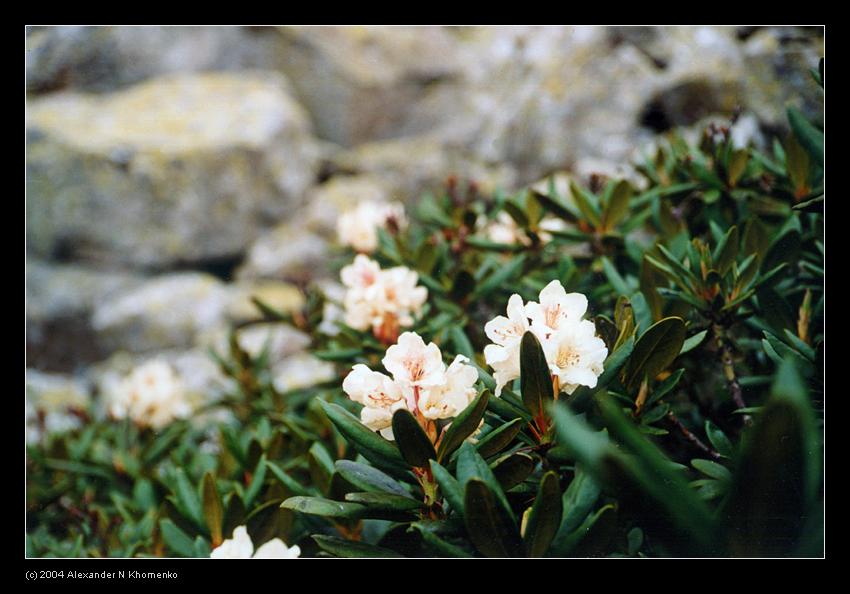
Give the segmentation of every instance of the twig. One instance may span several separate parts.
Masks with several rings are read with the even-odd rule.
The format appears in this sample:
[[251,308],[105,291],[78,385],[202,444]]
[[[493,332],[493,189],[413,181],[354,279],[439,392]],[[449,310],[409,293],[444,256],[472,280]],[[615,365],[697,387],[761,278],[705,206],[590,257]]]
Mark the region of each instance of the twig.
[[668,412],[667,415],[668,420],[676,427],[689,442],[704,453],[715,459],[720,459],[721,455],[716,451],[705,444],[680,421],[673,412]]
[[[726,381],[734,403],[738,409],[743,409],[747,407],[743,397],[742,389],[739,382],[735,371],[732,351],[728,342],[724,337],[722,328],[716,325],[715,328],[715,333],[717,340],[717,344],[720,350],[721,360]],[[742,417],[743,423],[748,426],[752,424],[752,417],[745,413]]]

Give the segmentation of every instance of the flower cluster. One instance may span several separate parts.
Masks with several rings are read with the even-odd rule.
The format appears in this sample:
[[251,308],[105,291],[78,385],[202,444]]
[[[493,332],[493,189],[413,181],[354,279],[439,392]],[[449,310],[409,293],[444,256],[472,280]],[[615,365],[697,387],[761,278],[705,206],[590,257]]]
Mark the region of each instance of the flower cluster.
[[603,369],[603,364],[608,352],[603,340],[596,335],[596,328],[592,321],[582,319],[587,309],[588,302],[584,295],[577,293],[567,294],[560,282],[556,280],[550,283],[541,291],[538,302],[523,303],[522,298],[516,293],[509,298],[506,317],[500,315],[486,324],[485,333],[493,343],[484,348],[485,361],[494,369],[494,376],[497,382],[496,395],[498,396],[505,385],[520,376],[520,344],[525,332],[530,331],[537,337],[543,348],[552,376],[557,379],[560,389],[570,394],[580,385],[594,387]]
[[[507,212],[501,211],[495,219],[488,222],[485,216],[479,220],[478,224],[489,240],[497,243],[531,245],[531,240],[525,232]],[[538,236],[543,243],[548,243],[552,238],[551,231],[561,231],[565,229],[564,221],[550,217],[542,219],[538,226]]]
[[154,359],[137,367],[113,388],[109,396],[109,411],[114,418],[129,418],[138,425],[159,429],[176,419],[188,417],[192,411],[183,382],[170,365],[163,361]]
[[362,364],[356,364],[343,382],[343,390],[351,399],[364,405],[361,414],[361,421],[369,428],[380,432],[386,439],[394,439],[391,425],[393,412],[400,409],[407,409],[425,422],[456,417],[477,395],[474,385],[478,378],[478,372],[464,355],[457,355],[448,368],[443,361],[440,349],[433,343],[426,344],[418,334],[408,331],[399,337],[397,344],[389,347],[381,363],[393,377],[372,370]]
[[254,546],[245,526],[239,526],[234,530],[232,538],[223,541],[221,545],[214,549],[211,553],[210,558],[217,559],[247,559],[251,558],[258,559],[286,559],[299,558],[301,551],[297,545],[289,547],[279,538],[272,539],[261,546],[254,553]]
[[341,215],[337,223],[337,231],[340,242],[344,245],[348,245],[360,252],[372,252],[377,248],[378,242],[377,229],[382,227],[400,229],[404,228],[407,223],[402,204],[395,202],[389,203],[370,201],[362,201],[356,208]]
[[412,326],[415,315],[419,314],[429,294],[425,287],[417,286],[418,278],[417,273],[405,267],[394,267],[382,271],[378,263],[361,254],[355,257],[354,263],[343,268],[341,272],[341,279],[347,290],[344,299],[344,320],[347,325],[358,330],[365,330],[371,327],[375,335],[386,343],[394,343],[400,328]]

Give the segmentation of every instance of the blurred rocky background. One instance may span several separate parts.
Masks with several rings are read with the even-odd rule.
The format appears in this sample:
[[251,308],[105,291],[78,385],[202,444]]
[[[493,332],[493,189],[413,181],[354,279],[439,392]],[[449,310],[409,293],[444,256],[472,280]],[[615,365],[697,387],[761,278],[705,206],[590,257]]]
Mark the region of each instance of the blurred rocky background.
[[[253,316],[250,297],[255,294],[282,310],[299,306],[305,284],[326,276],[336,214],[363,199],[400,199],[411,205],[422,191],[439,188],[450,175],[509,192],[561,170],[581,176],[622,171],[637,149],[668,129],[740,113],[735,132],[743,142],[763,143],[763,135],[783,129],[785,104],[794,104],[809,114],[820,114],[822,99],[808,72],[823,54],[823,28],[763,27],[28,27],[26,35],[26,315],[27,395],[34,406],[86,401],[104,378],[153,355],[167,358],[197,390],[211,390],[221,379],[207,349],[225,345],[229,325]],[[330,371],[303,351],[306,337],[283,325],[253,326],[239,338],[247,348],[259,350],[269,339],[281,389],[309,383]]]

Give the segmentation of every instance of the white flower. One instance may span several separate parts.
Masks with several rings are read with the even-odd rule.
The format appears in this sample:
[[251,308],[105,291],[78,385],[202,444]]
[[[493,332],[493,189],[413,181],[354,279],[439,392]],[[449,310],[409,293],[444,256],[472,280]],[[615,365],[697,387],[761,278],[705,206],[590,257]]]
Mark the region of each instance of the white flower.
[[478,371],[472,366],[467,364],[469,359],[462,355],[457,355],[455,359],[445,372],[445,383],[425,391],[419,399],[418,405],[424,417],[433,420],[451,418],[456,416],[466,408],[478,394],[474,386],[478,378]]
[[131,373],[116,385],[109,396],[109,410],[114,418],[128,418],[140,425],[159,429],[178,418],[187,418],[192,411],[183,382],[170,365],[160,360],[155,359],[147,362],[133,369]]
[[383,360],[384,367],[392,374],[392,378],[360,364],[355,365],[343,382],[343,390],[351,399],[364,405],[361,411],[361,422],[372,430],[378,431],[387,439],[394,439],[391,426],[393,413],[400,409],[405,409],[416,415],[424,425],[435,420],[456,417],[477,395],[474,385],[478,378],[478,371],[469,364],[466,357],[459,354],[448,368],[443,362],[440,350],[434,343],[426,344],[418,334],[408,331],[400,336],[397,344],[389,347]]
[[[531,245],[531,240],[525,232],[507,212],[501,210],[494,221],[487,222],[486,216],[478,219],[478,227],[483,229],[486,236],[489,240],[497,243]],[[552,217],[543,218],[538,224],[537,234],[542,243],[548,243],[552,238],[551,231],[561,231],[567,227],[563,220]]]
[[439,347],[432,342],[426,345],[421,337],[413,332],[404,332],[398,339],[397,344],[390,346],[387,350],[382,362],[385,368],[392,374],[395,381],[403,385],[418,388],[437,386],[445,382],[445,367]]
[[384,203],[372,201],[362,201],[356,208],[341,215],[337,224],[337,231],[340,242],[344,245],[349,245],[359,252],[373,252],[377,247],[378,243],[377,228],[386,227],[391,220],[397,228],[403,228],[407,225],[403,207],[400,203]]
[[364,405],[361,414],[361,422],[374,431],[380,431],[385,438],[392,439],[392,413],[401,408],[408,408],[407,402],[400,386],[395,383],[391,378],[381,373],[373,371],[363,364],[356,364],[343,381],[343,390],[354,401]]
[[592,388],[596,386],[598,377],[603,371],[603,365],[608,352],[603,340],[596,336],[595,324],[588,320],[563,322],[555,333],[543,343],[551,373],[559,378],[561,389],[571,395],[580,384]]
[[529,323],[522,299],[519,295],[515,294],[509,298],[507,309],[508,317],[498,316],[485,325],[485,334],[494,344],[485,346],[484,351],[485,360],[495,371],[494,376],[497,383],[495,395],[499,396],[505,384],[520,376],[520,345],[522,337],[529,328]]
[[586,297],[579,293],[573,293],[567,294],[559,280],[553,280],[541,292],[539,296],[540,302],[528,302],[525,307],[525,311],[535,328],[535,333],[542,340],[559,328],[561,324],[567,321],[576,321],[581,320],[587,310],[588,302]]
[[395,340],[399,327],[410,327],[414,322],[414,316],[419,315],[428,295],[427,289],[417,285],[418,279],[417,273],[405,267],[398,267],[382,270],[377,263],[360,253],[351,265],[344,267],[341,272],[341,279],[347,290],[343,301],[345,323],[355,329],[365,330],[371,327],[375,335],[390,342]]
[[232,538],[223,541],[221,545],[213,550],[209,557],[213,559],[247,559],[251,558],[280,559],[299,558],[301,548],[296,545],[292,547],[287,547],[280,538],[275,538],[260,546],[255,553],[253,544],[245,526],[239,526],[234,530]]
[[577,293],[567,294],[560,281],[554,280],[541,291],[538,302],[530,302],[524,305],[519,295],[512,295],[508,303],[508,317],[500,316],[487,323],[484,331],[494,344],[487,345],[484,350],[485,359],[494,370],[497,397],[506,384],[520,376],[520,352],[522,335],[530,329],[540,342],[546,356],[552,375],[559,379],[560,389],[570,394],[580,385],[595,387],[608,352],[603,340],[596,336],[596,328],[592,321],[582,319],[587,310],[588,302],[584,295]]

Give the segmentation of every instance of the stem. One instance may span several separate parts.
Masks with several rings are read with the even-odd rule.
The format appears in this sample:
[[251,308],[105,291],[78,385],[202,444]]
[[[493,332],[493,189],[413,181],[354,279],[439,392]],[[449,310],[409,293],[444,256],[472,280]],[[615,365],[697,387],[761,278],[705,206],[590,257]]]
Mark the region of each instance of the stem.
[[668,412],[667,415],[668,420],[675,426],[690,443],[703,452],[715,459],[720,459],[721,455],[716,451],[705,444],[693,433],[685,427],[683,423],[672,412]]
[[[747,406],[743,398],[742,390],[735,371],[731,346],[725,338],[722,326],[715,325],[714,329],[718,347],[720,351],[722,365],[727,384],[733,400],[737,408],[741,409]],[[743,423],[748,426],[752,424],[752,416],[745,414],[743,417]]]

